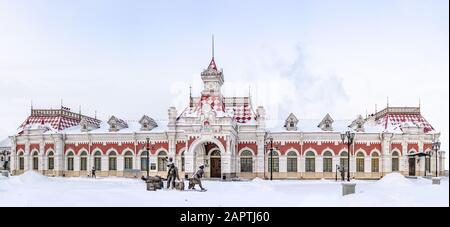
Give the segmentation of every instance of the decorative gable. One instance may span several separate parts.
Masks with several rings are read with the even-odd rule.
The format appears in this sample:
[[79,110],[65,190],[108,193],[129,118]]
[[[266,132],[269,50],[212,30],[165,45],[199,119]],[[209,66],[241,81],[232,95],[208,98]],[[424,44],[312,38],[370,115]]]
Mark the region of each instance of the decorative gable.
[[109,131],[111,132],[118,131],[121,129],[126,128],[128,128],[128,124],[124,121],[114,116],[112,116],[108,121],[107,123],[110,125]]
[[348,126],[357,132],[364,132],[364,125],[365,121],[363,117],[360,115]]
[[141,125],[141,131],[149,131],[157,127],[158,127],[157,123],[151,118],[146,115],[144,115],[139,122]]
[[333,129],[332,125],[334,121],[328,113],[327,113],[325,117],[322,120],[318,126],[320,128],[324,131],[333,131]]
[[291,113],[286,120],[285,123],[284,128],[285,126],[286,130],[291,131],[295,131],[297,130],[297,126],[298,120],[294,114],[292,113]]
[[80,122],[81,130],[81,132],[86,132],[96,129],[100,128],[99,127],[99,125],[94,123],[94,122],[87,120],[89,119],[83,118],[82,118]]

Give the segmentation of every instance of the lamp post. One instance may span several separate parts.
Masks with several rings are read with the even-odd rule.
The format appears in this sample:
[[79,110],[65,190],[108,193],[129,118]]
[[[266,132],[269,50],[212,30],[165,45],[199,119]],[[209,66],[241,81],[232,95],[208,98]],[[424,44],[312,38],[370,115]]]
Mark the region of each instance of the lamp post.
[[270,180],[274,179],[273,178],[273,137],[268,137],[267,139],[269,143],[270,141]]
[[438,141],[437,141],[433,143],[432,146],[433,149],[435,153],[436,159],[436,164],[435,162],[436,169],[435,176],[438,177],[438,152],[440,148],[441,143]]
[[146,141],[146,155],[147,161],[146,159],[147,167],[146,165],[147,176],[147,180],[149,177],[149,169],[150,165],[149,160],[149,139],[147,136]]
[[351,133],[350,131],[346,131],[345,133],[341,133],[341,139],[343,144],[345,144],[346,143],[348,147],[347,154],[348,152],[347,169],[347,181],[350,181],[350,146],[353,142],[355,135],[355,133]]

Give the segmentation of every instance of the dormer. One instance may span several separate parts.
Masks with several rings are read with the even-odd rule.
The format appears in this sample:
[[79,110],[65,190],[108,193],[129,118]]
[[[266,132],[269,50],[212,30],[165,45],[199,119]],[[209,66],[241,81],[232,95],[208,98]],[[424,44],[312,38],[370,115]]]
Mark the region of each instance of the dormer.
[[139,122],[141,125],[141,131],[149,131],[157,127],[158,126],[156,122],[151,118],[145,115],[144,115]]
[[347,127],[351,128],[357,132],[364,132],[364,125],[365,121],[363,117],[360,115]]
[[108,121],[109,127],[110,125],[109,131],[112,132],[118,131],[124,128],[128,128],[128,124],[124,121],[120,119],[115,117],[116,116],[112,116]]
[[298,120],[294,114],[292,113],[291,113],[286,120],[284,126],[285,127],[287,131],[297,131],[297,126]]
[[327,113],[325,117],[322,120],[318,126],[318,127],[322,129],[320,130],[327,131],[333,131],[333,129],[332,125],[334,121],[328,113]]
[[95,124],[94,123],[89,121],[85,118],[82,118],[80,122],[81,130],[81,132],[88,132],[92,130],[100,128],[99,127],[99,125]]

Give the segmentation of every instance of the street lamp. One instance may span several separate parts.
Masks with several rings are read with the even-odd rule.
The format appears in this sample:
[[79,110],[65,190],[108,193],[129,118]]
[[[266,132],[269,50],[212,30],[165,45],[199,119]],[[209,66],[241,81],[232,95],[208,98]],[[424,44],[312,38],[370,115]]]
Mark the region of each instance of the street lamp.
[[346,131],[345,133],[341,133],[341,139],[343,144],[345,144],[346,143],[348,147],[347,154],[348,152],[347,169],[347,181],[350,181],[350,146],[353,142],[355,135],[355,133],[351,133],[350,131]]
[[147,158],[146,162],[147,164],[146,168],[147,174],[147,180],[149,177],[149,163],[150,165],[149,160],[149,139],[147,136],[146,141],[146,160]]
[[273,178],[273,137],[270,137],[266,139],[270,142],[270,180],[274,179]]
[[441,143],[438,141],[437,141],[433,143],[432,146],[433,149],[435,153],[436,159],[436,164],[435,162],[436,169],[435,176],[438,177],[438,152],[440,148]]

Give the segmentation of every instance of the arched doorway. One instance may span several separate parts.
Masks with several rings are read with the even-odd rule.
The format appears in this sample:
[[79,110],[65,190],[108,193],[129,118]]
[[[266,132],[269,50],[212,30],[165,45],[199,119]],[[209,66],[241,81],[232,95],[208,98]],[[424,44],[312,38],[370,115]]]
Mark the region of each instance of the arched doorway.
[[213,178],[221,178],[221,160],[220,151],[217,149],[210,151],[210,177]]
[[196,140],[189,146],[188,150],[184,153],[185,163],[185,173],[189,175],[195,173],[198,169],[200,165],[204,165],[205,177],[217,178],[221,178],[229,173],[229,162],[226,163],[227,166],[224,166],[224,154],[226,154],[225,148],[223,144],[217,139],[209,136],[205,136]]
[[415,176],[416,174],[415,166],[416,164],[415,165],[416,160],[415,156],[411,156],[408,158],[409,166],[409,176]]

